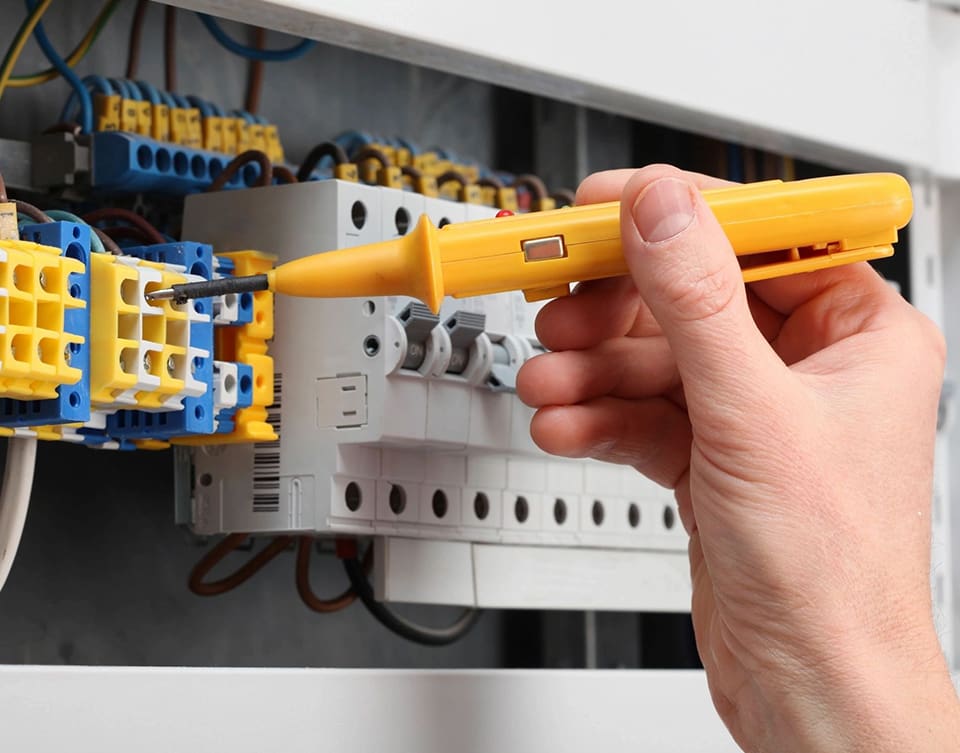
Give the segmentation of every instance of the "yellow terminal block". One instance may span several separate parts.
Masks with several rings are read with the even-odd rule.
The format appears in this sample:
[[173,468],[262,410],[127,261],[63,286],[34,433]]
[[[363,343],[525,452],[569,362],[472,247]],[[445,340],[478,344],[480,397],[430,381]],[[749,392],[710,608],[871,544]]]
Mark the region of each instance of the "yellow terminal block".
[[151,113],[152,117],[151,122],[150,137],[159,141],[171,141],[170,109],[168,105],[160,103],[151,105]]
[[235,119],[226,117],[221,117],[221,144],[220,151],[225,154],[233,156],[237,154],[237,132],[235,124]]
[[[269,291],[254,292],[252,322],[239,327],[218,327],[215,332],[215,359],[226,361],[234,361],[251,365],[253,370],[253,404],[248,408],[238,410],[234,418],[235,428],[232,433],[184,437],[172,440],[173,444],[198,445],[231,444],[273,441],[278,438],[267,420],[267,407],[273,403],[274,380],[274,362],[268,354],[268,342],[274,335],[273,293]],[[265,274],[274,267],[277,257],[257,251],[238,251],[219,255],[234,261],[236,276]]]
[[178,107],[174,107],[169,109],[170,125],[170,141],[184,146],[188,145],[191,138],[190,130],[189,113],[187,109]]
[[202,119],[203,148],[210,151],[224,151],[223,146],[224,125],[223,118],[215,116],[207,116]]
[[197,354],[190,342],[190,323],[206,317],[197,313],[192,305],[173,305],[168,301],[147,302],[144,294],[170,285],[199,279],[167,265],[107,254],[92,254],[91,259],[91,288],[96,304],[91,310],[90,357],[90,392],[92,405],[97,409],[132,408],[159,411],[180,410],[184,396],[203,394],[206,388],[193,377],[190,364]]
[[358,166],[353,163],[342,163],[334,166],[334,176],[336,179],[353,182],[359,182],[359,173]]
[[95,122],[94,126],[96,131],[116,131],[121,129],[121,99],[120,95],[109,95],[98,93],[93,96]]
[[408,148],[400,147],[395,150],[394,164],[401,168],[412,164],[413,160],[413,154]]
[[535,212],[540,212],[554,210],[556,209],[556,200],[550,197],[545,197],[539,198],[535,197],[531,199],[530,206],[530,211]]
[[203,148],[203,133],[201,113],[198,108],[189,108],[186,110],[187,118],[187,140],[184,145],[194,148],[199,149]]
[[64,315],[66,310],[86,308],[86,302],[75,298],[70,293],[69,274],[83,272],[83,264],[78,260],[62,256],[60,249],[23,241],[0,240],[0,397],[54,399],[58,385],[76,384],[82,376],[80,371],[69,363],[70,345],[84,343],[84,337],[64,332]]
[[399,190],[403,189],[403,178],[401,168],[394,166],[387,166],[378,170],[376,176],[378,185]]
[[137,121],[136,132],[140,135],[151,137],[152,133],[153,115],[151,103],[145,100],[135,102],[137,110]]
[[264,126],[264,136],[266,143],[266,152],[273,163],[283,163],[285,159],[284,151],[280,140],[278,126],[270,124]]
[[247,126],[249,144],[247,148],[266,152],[268,148],[265,133],[265,128],[263,124],[257,123],[249,123]]
[[120,130],[129,133],[137,133],[139,122],[139,103],[134,100],[122,98],[120,109]]
[[[424,216],[411,233],[399,239],[312,255],[284,264],[267,273],[269,289],[285,294],[317,297],[414,296],[437,312],[444,295],[462,298],[522,289],[529,301],[566,295],[571,282],[627,275],[628,269],[621,250],[619,202],[611,202],[452,224],[439,230]],[[909,183],[894,173],[835,176],[787,183],[775,181],[704,191],[703,196],[723,228],[740,261],[745,282],[804,272],[892,255],[898,232],[910,219],[913,206]]]
[[236,145],[236,149],[235,153],[239,154],[252,148],[251,143],[249,129],[249,125],[243,118],[230,118],[225,124],[225,128],[232,128]]

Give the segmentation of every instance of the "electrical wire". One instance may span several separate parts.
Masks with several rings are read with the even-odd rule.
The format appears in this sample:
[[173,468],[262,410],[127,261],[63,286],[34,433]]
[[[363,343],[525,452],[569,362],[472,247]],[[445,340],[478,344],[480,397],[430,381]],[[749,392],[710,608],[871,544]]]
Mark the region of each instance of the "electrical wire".
[[[73,69],[88,53],[120,4],[121,0],[109,0],[104,5],[85,35],[65,59],[65,63]],[[62,74],[55,68],[51,67],[35,73],[12,76],[7,84],[11,88],[19,88],[36,86],[58,78]]]
[[287,184],[299,182],[296,176],[289,168],[283,165],[274,165],[272,169],[272,178],[276,181]]
[[313,592],[310,582],[309,568],[314,539],[309,536],[298,536],[296,567],[296,583],[298,594],[305,605],[314,611],[322,613],[330,613],[342,610],[353,603],[356,598],[356,594],[352,586],[333,598],[327,599],[322,599]]
[[197,14],[204,26],[219,44],[231,52],[247,59],[268,62],[280,62],[292,60],[303,55],[316,45],[316,41],[304,39],[292,46],[284,49],[262,50],[239,43],[228,35],[213,17],[202,13]]
[[523,188],[527,190],[535,200],[542,200],[548,197],[549,193],[542,179],[535,175],[531,174],[526,174],[515,177],[513,184],[513,188]]
[[[93,126],[93,106],[89,93],[80,78],[57,52],[47,36],[42,21],[38,21],[33,30],[33,34],[40,48],[50,63],[63,77],[73,89],[79,100],[81,110],[80,123],[83,130],[87,132],[91,131]],[[33,0],[25,0],[25,4],[28,11],[32,11],[42,6],[34,4]]]
[[0,98],[8,84],[14,68],[30,36],[53,0],[40,0],[38,4],[32,8],[18,30],[0,65]]
[[302,163],[297,173],[298,180],[302,182],[309,180],[311,175],[323,159],[328,158],[332,159],[336,165],[348,163],[349,158],[345,149],[337,143],[328,141],[319,144],[312,148]]
[[6,461],[0,493],[0,589],[2,589],[8,577],[21,540],[29,506],[36,461],[37,442],[36,438],[11,438],[8,443]]
[[0,202],[6,203],[8,200],[6,185],[4,180],[2,174],[0,174]]
[[[248,69],[247,90],[243,109],[255,115],[259,108],[264,76],[264,60],[251,60]],[[265,48],[266,32],[262,27],[254,27],[252,31],[252,41],[254,49],[261,51]]]
[[93,211],[83,215],[83,220],[91,225],[106,221],[124,222],[140,229],[151,243],[156,244],[166,243],[167,239],[152,225],[140,215],[128,209],[107,207]]
[[19,214],[23,214],[39,223],[48,223],[54,221],[51,217],[35,206],[27,202],[15,198],[13,201]]
[[272,162],[267,154],[259,150],[248,150],[233,158],[207,189],[208,192],[222,190],[245,165],[255,162],[260,166],[259,181],[260,186],[267,186],[271,184],[273,175]]
[[164,59],[165,89],[170,92],[174,92],[177,88],[176,83],[176,8],[168,5],[165,10],[164,23]]
[[148,8],[148,0],[138,0],[137,5],[132,20],[130,30],[126,71],[125,75],[127,79],[135,79],[139,68],[139,64],[142,34],[143,29]]
[[194,567],[188,579],[188,588],[195,594],[201,596],[213,596],[223,594],[236,588],[248,580],[288,547],[294,539],[289,536],[278,536],[228,576],[212,582],[205,581],[206,575],[229,554],[242,546],[249,537],[247,533],[235,533],[229,535],[209,550]]
[[128,225],[116,225],[105,228],[96,228],[116,243],[123,241],[132,241],[137,245],[153,245],[155,241],[141,229],[137,227]]
[[480,611],[471,608],[465,610],[453,623],[445,627],[430,627],[419,625],[397,614],[381,602],[377,601],[362,564],[355,558],[343,560],[344,569],[357,596],[375,619],[388,629],[402,637],[422,645],[435,646],[448,645],[462,638],[474,627],[480,616]]
[[103,246],[106,252],[115,255],[122,255],[122,250],[119,246],[106,232],[99,228],[91,226],[92,234],[97,237]]
[[557,207],[570,206],[575,206],[576,198],[575,192],[570,189],[563,188],[553,190],[550,196],[556,203]]

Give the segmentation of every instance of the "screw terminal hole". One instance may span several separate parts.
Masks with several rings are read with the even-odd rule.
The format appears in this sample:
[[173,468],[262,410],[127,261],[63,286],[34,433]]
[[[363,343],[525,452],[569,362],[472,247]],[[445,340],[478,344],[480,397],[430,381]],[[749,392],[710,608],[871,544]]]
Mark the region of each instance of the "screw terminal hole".
[[517,521],[522,524],[528,520],[530,512],[529,503],[525,497],[520,496],[516,498],[514,509],[514,514]]
[[553,513],[555,521],[557,525],[564,525],[568,516],[568,509],[565,500],[557,498],[554,503]]
[[391,488],[388,501],[390,510],[396,515],[402,514],[406,508],[407,500],[405,489],[399,485],[393,485]]
[[440,519],[444,518],[448,510],[448,499],[446,493],[442,490],[436,490],[432,498],[432,509],[436,518]]
[[369,335],[363,342],[363,349],[365,354],[369,357],[374,357],[380,352],[380,339],[373,335]]
[[407,209],[403,207],[400,207],[396,210],[394,219],[396,230],[399,235],[406,235],[410,227],[411,221],[410,214]]
[[371,316],[375,313],[376,309],[376,305],[374,301],[368,300],[363,303],[362,310],[364,316]]
[[628,522],[631,528],[635,528],[639,527],[641,519],[641,514],[639,506],[635,503],[630,503],[628,510]]
[[359,485],[355,482],[350,482],[346,487],[344,495],[345,504],[348,510],[352,512],[356,512],[360,509],[362,502],[362,493]]
[[604,505],[600,500],[594,500],[591,511],[591,515],[593,522],[596,526],[601,526],[603,523],[605,515]]
[[676,520],[676,515],[672,507],[666,506],[665,505],[663,513],[663,526],[668,530],[673,530]]
[[208,487],[212,485],[213,481],[212,475],[208,473],[204,473],[199,477],[198,482],[200,486],[204,487]]
[[475,495],[473,503],[475,516],[479,520],[484,520],[488,517],[490,510],[490,504],[489,499],[486,494],[482,492],[479,492]]
[[362,201],[356,200],[351,207],[351,219],[354,226],[357,230],[361,230],[365,225],[367,218],[367,211],[366,207]]
[[237,385],[237,381],[233,374],[227,374],[224,379],[224,388],[225,392],[232,394],[235,390]]

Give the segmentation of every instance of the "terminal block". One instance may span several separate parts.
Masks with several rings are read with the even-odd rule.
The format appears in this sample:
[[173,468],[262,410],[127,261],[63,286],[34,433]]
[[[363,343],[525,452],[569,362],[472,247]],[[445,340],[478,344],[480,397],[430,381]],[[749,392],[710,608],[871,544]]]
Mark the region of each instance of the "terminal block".
[[[232,362],[250,368],[237,373],[238,389],[245,375],[251,385],[249,407],[221,408],[220,412],[227,411],[222,418],[233,425],[230,432],[219,432],[212,436],[194,436],[178,439],[177,443],[197,445],[206,444],[229,444],[274,441],[279,437],[269,422],[267,408],[274,403],[274,361],[268,354],[268,343],[274,336],[273,294],[267,290],[252,294],[252,317],[249,323],[239,326],[222,326],[215,329],[214,353],[217,361]],[[274,267],[275,257],[258,251],[238,251],[220,255],[233,263],[235,273],[239,276],[262,274]],[[221,403],[226,397],[225,391],[221,390]]]
[[90,228],[70,221],[23,226],[22,237],[28,240],[0,242],[2,286],[4,293],[1,305],[3,329],[0,333],[0,384],[6,397],[0,401],[0,427],[23,427],[86,421],[90,413],[88,376],[89,356],[89,256]]
[[178,306],[168,301],[152,303],[146,301],[145,292],[188,281],[201,281],[203,277],[182,272],[182,268],[130,257],[96,254],[91,257],[91,284],[95,302],[91,318],[91,401],[99,410],[140,409],[159,411],[182,410],[184,397],[200,397],[208,388],[195,374],[196,359],[210,359],[210,350],[195,347],[191,340],[192,324],[209,321],[209,314],[203,310],[203,304]]
[[[195,314],[189,321],[189,340],[186,371],[195,383],[204,386],[199,395],[195,384],[192,390],[185,389],[181,409],[166,411],[119,410],[108,417],[106,434],[115,439],[166,441],[174,437],[195,434],[211,434],[215,428],[215,416],[213,386],[213,324],[210,318],[214,301],[204,299],[190,302],[185,308]],[[124,253],[136,258],[189,271],[190,275],[207,280],[211,279],[214,266],[212,249],[209,245],[181,242],[124,249]],[[169,320],[168,327],[179,328],[178,320]],[[175,306],[173,312],[180,313]]]

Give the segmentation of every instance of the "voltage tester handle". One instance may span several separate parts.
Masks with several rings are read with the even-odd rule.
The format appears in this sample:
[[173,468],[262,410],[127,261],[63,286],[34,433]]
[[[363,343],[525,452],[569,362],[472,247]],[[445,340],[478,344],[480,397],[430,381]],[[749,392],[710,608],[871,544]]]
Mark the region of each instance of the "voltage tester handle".
[[[418,298],[437,313],[444,295],[460,298],[522,289],[529,302],[568,294],[570,283],[629,274],[621,249],[619,201],[451,224],[439,230],[424,215],[412,232],[403,238],[311,255],[278,266],[245,289],[269,289],[289,295],[315,297],[355,297],[401,295]],[[909,184],[900,175],[880,173],[825,177],[791,182],[771,181],[703,191],[703,195],[738,255],[747,282],[892,255],[898,229],[907,225],[913,211]],[[201,288],[215,283],[195,283],[176,287],[153,297],[184,299],[218,294]],[[231,281],[241,286],[246,277]]]

